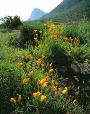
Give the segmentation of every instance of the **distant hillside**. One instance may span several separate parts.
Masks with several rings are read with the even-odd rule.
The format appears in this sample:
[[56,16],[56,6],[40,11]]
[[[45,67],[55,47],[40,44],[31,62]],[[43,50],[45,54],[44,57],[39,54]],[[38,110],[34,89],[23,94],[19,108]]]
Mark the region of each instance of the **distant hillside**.
[[37,8],[36,8],[32,11],[31,16],[29,20],[36,20],[41,18],[45,13],[45,12]]
[[49,13],[42,17],[44,18],[53,19],[51,20],[60,21],[74,21],[79,20],[86,17],[86,18],[90,19],[90,0],[62,0],[64,1],[60,4],[54,9]]

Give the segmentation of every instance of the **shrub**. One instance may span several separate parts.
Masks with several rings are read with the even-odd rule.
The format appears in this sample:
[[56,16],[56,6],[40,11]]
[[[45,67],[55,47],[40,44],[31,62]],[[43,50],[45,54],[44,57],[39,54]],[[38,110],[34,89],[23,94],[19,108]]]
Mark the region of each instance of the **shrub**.
[[26,42],[28,44],[30,44],[34,46],[36,45],[37,40],[40,40],[42,33],[42,31],[41,30],[36,28],[32,26],[29,26],[23,25],[21,29],[20,39],[21,43],[21,46],[24,47],[25,47]]

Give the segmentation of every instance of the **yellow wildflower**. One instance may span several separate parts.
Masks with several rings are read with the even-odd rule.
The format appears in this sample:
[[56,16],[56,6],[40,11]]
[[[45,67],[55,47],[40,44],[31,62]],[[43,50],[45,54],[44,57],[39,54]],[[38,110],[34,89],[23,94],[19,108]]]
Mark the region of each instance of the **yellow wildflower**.
[[68,90],[68,88],[66,87],[62,90],[62,94],[67,94]]
[[40,95],[41,94],[38,90],[38,92],[33,93],[34,98],[37,99]]
[[24,80],[23,78],[23,84],[26,85],[29,83],[29,78],[25,78]]
[[10,102],[14,104],[16,104],[16,99],[14,98],[10,98]]
[[44,102],[46,100],[46,96],[44,95],[42,95],[41,98],[41,102]]
[[40,81],[40,85],[42,85],[46,82],[48,77],[47,76],[41,80]]
[[53,91],[57,91],[57,89],[54,85],[52,88]]
[[23,67],[23,63],[21,61],[19,64],[18,62],[18,67],[21,68]]

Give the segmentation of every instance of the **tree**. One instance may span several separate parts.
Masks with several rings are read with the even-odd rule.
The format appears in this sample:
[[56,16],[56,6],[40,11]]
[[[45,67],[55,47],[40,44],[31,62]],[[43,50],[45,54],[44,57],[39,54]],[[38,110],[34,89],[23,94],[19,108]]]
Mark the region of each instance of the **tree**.
[[4,25],[6,26],[4,27],[11,29],[15,29],[22,24],[22,23],[19,16],[15,15],[17,16],[11,17],[13,16],[8,16],[1,19],[2,20]]

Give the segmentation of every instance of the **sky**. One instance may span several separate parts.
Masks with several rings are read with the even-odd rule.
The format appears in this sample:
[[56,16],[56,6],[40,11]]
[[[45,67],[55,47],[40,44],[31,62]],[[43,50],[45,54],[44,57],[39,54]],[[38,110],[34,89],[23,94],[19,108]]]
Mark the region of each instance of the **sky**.
[[48,13],[49,12],[53,9],[64,0],[0,0],[0,17],[9,16],[7,15],[11,16],[15,16],[16,15],[20,16],[21,20],[25,21],[26,20],[29,18],[30,18],[32,10],[35,8],[39,8],[39,9],[43,10],[43,11]]

